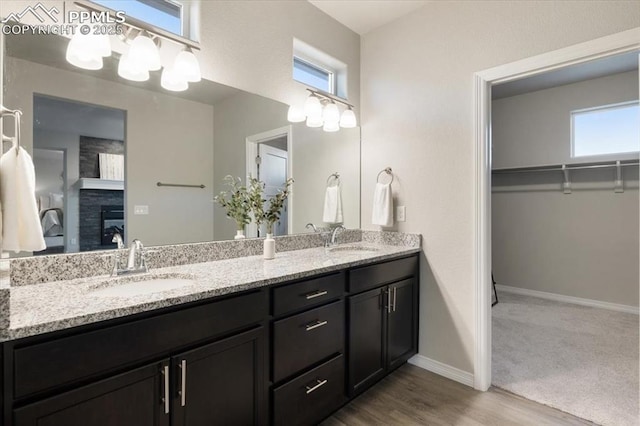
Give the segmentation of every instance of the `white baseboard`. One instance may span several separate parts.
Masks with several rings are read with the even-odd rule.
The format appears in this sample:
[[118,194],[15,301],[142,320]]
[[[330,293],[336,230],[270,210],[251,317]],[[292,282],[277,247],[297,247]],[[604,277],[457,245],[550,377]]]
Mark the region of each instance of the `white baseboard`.
[[419,354],[417,354],[408,360],[408,363],[455,381],[468,386],[473,387],[474,383],[474,379],[473,374],[429,358]]
[[640,314],[640,308],[632,306],[601,301],[558,294],[554,293],[546,292],[496,284],[496,290],[516,294],[537,297],[545,299],[581,305],[628,313],[638,315]]

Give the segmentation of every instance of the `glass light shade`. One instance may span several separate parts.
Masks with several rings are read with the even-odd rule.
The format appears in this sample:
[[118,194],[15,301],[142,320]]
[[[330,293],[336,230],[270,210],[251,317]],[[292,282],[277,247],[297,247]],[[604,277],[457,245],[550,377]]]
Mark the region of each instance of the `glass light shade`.
[[313,117],[321,120],[322,114],[322,106],[318,97],[311,93],[306,100],[304,106],[304,114],[308,117]]
[[179,52],[175,59],[174,64],[174,68],[177,73],[181,74],[185,77],[187,82],[199,82],[201,79],[201,72],[200,68],[199,63],[195,55],[189,50],[186,50]]
[[330,121],[325,121],[324,123],[323,130],[326,132],[335,132],[339,130],[341,128],[340,127],[337,121],[332,122]]
[[110,39],[108,35],[104,34],[100,35],[91,35],[95,40],[94,42],[96,46],[96,53],[103,57],[107,57],[111,56],[112,52]]
[[312,127],[314,128],[323,126],[323,120],[320,118],[322,117],[307,117],[306,124],[308,127]]
[[[100,37],[89,34],[90,35],[84,35],[78,31],[74,35],[67,46],[66,55],[66,60],[71,64],[80,68],[90,70],[100,70],[103,66],[102,54],[105,50],[104,43],[100,47]],[[109,55],[110,53],[110,44],[109,47]]]
[[341,117],[340,120],[340,127],[345,128],[352,128],[356,127],[357,123],[356,117],[354,111],[350,108],[349,108],[343,112]]
[[287,118],[289,122],[297,123],[298,122],[302,122],[306,120],[306,116],[305,116],[303,111],[298,107],[293,105],[291,105],[288,110],[288,113]]
[[144,66],[149,71],[155,71],[161,69],[161,60],[158,48],[153,41],[153,40],[145,35],[141,34],[134,39],[128,52],[131,61],[140,64],[136,66]]
[[323,110],[323,114],[322,116],[324,121],[327,122],[338,123],[340,119],[340,112],[337,105],[332,102],[325,105]]
[[184,91],[188,89],[188,83],[184,76],[179,73],[172,67],[165,67],[162,72],[161,81],[161,86],[167,90],[176,92],[180,91]]
[[149,71],[143,66],[139,62],[131,61],[129,55],[129,50],[121,56],[118,66],[118,74],[119,76],[128,80],[141,82],[142,81],[147,81],[149,78]]

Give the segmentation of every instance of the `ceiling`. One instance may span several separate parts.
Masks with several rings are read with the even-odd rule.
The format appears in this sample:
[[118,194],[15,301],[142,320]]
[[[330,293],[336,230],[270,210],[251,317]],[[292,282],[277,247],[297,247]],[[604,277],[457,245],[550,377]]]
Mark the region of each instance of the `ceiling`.
[[550,88],[605,76],[629,71],[638,70],[638,52],[628,52],[630,53],[621,54],[566,67],[534,76],[505,83],[492,86],[492,99],[498,99]]
[[363,35],[398,18],[424,6],[428,1],[408,0],[309,0],[309,2],[321,10],[358,34]]

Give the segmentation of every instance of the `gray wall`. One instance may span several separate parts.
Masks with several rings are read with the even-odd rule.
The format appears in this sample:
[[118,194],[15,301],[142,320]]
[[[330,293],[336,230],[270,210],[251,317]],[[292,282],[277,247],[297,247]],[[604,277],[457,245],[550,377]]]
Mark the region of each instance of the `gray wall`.
[[[492,121],[493,167],[498,168],[591,161],[595,158],[571,158],[570,111],[575,110],[629,101],[638,100],[638,71],[630,71],[549,89],[536,91],[523,95],[494,100],[492,104]],[[637,154],[614,155],[615,159],[637,158]]]
[[636,2],[610,1],[575,2],[571,1],[427,1],[424,7],[362,36],[361,52],[362,154],[362,228],[377,229],[371,222],[371,208],[376,174],[386,166],[392,166],[396,177],[393,188],[399,204],[406,206],[406,221],[398,224],[398,231],[419,233],[423,235],[420,286],[420,355],[473,374],[477,333],[474,304],[475,285],[474,252],[475,216],[474,101],[473,76],[475,72],[640,26],[640,10]]
[[[572,172],[573,192],[565,195],[560,188],[561,174],[494,175],[492,201],[492,247],[493,269],[497,283],[504,285],[638,307],[639,222],[638,168],[624,169],[625,193],[613,193],[614,170]],[[570,111],[578,109],[638,99],[638,72],[634,71],[492,101],[494,167],[515,167],[525,165],[553,164],[570,162]],[[630,158],[628,154],[615,158]]]

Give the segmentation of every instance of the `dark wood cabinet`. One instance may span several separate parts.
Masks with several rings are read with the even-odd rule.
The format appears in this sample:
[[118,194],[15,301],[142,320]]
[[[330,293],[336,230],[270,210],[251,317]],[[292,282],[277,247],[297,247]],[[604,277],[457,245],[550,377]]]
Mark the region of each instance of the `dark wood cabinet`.
[[259,289],[163,309],[3,343],[0,347],[0,424],[10,426],[130,426],[309,425],[317,423],[406,361],[417,349],[418,275],[418,256],[412,256],[329,273]]
[[165,412],[163,397],[165,392],[162,374],[169,361],[165,361],[146,366],[34,403],[15,410],[14,415],[14,426],[121,426],[126,425],[147,426],[169,426],[169,414]]
[[393,370],[401,365],[417,352],[418,320],[418,308],[417,257],[383,263],[354,270],[350,277],[350,288],[357,291],[378,286],[372,290],[365,291],[348,297],[348,388],[350,397],[362,392]]
[[175,392],[172,402],[172,426],[255,425],[267,424],[266,394],[267,390],[266,372],[267,368],[266,349],[266,335],[264,327],[258,328],[178,355],[172,358],[172,365],[174,373]]
[[385,373],[386,325],[385,288],[377,288],[349,298],[348,304],[349,310],[349,340],[348,345],[349,367],[349,385],[351,393],[357,393],[359,389],[365,388],[380,379]]

